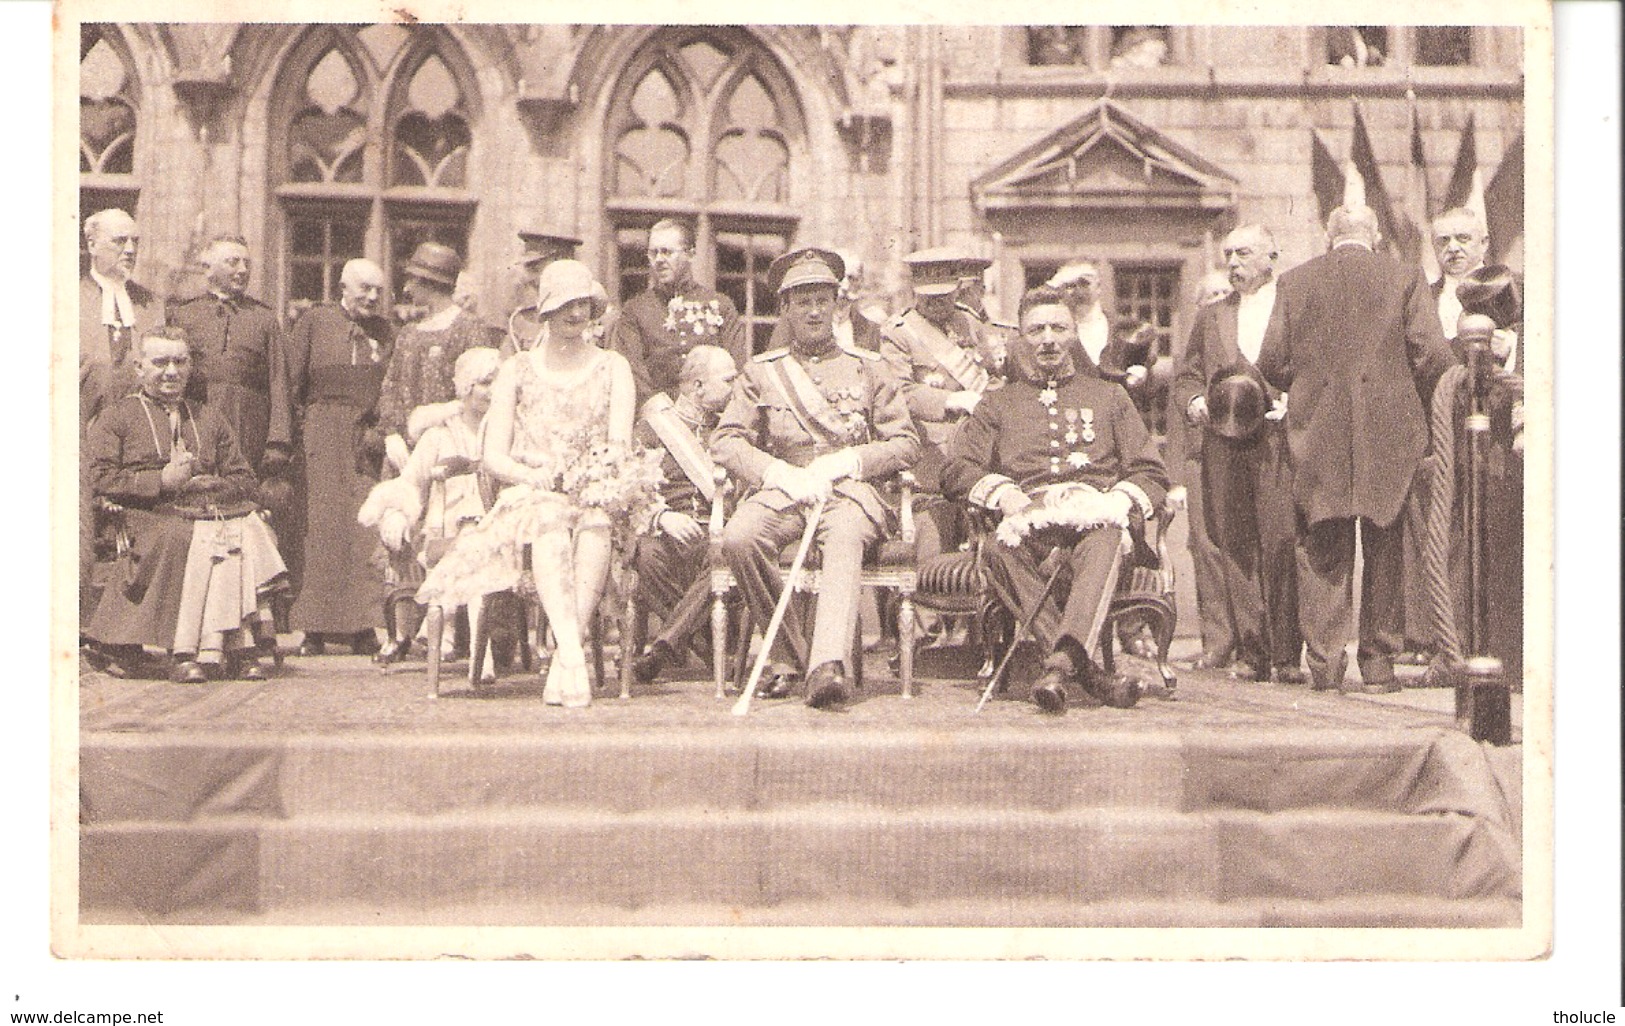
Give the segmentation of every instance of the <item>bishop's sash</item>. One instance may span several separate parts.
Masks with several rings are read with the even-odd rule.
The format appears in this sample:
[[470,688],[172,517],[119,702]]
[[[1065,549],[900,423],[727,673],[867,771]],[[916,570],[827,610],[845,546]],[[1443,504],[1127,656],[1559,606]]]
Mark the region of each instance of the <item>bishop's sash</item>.
[[715,492],[715,463],[704,446],[677,413],[674,403],[666,393],[657,392],[645,402],[642,412],[643,418],[685,475],[708,502],[712,500]]

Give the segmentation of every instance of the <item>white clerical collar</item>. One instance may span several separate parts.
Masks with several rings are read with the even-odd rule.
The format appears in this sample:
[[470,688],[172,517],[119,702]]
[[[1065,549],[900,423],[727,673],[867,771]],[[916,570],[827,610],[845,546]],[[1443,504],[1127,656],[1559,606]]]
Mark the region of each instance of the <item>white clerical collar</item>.
[[125,281],[113,279],[99,273],[93,265],[90,269],[90,277],[101,287],[102,305],[100,320],[102,324],[123,327],[133,327],[135,323],[135,314],[133,301],[129,295]]
[[1369,251],[1373,251],[1372,246],[1362,240],[1356,239],[1345,239],[1337,242],[1333,247],[1334,249],[1352,246],[1361,248]]

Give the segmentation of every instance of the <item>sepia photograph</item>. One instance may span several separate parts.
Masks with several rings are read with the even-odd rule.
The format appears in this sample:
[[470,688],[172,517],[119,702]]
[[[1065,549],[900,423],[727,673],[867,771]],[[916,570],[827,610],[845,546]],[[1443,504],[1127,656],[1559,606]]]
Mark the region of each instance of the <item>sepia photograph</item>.
[[501,5],[289,8],[319,21],[219,21],[248,7],[82,2],[55,7],[53,122],[52,950],[61,958],[1541,959],[1553,947],[1553,48],[1551,6],[1513,1],[1423,25],[1409,6],[1344,7],[1375,26],[1271,4],[1234,18],[1157,5],[1099,7],[1129,24],[924,22],[785,24],[593,22]]

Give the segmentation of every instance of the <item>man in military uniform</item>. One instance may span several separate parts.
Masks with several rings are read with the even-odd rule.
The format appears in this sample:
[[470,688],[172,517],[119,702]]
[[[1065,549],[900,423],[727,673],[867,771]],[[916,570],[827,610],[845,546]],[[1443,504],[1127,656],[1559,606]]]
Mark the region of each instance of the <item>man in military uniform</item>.
[[660,507],[651,519],[649,531],[639,539],[635,558],[641,592],[647,607],[661,611],[662,630],[633,668],[638,679],[646,683],[655,679],[668,664],[676,662],[692,638],[701,638],[711,594],[707,566],[708,531],[706,525],[716,486],[713,460],[704,444],[730,397],[738,370],[730,354],[721,348],[709,345],[692,348],[684,359],[676,401],[658,392],[645,402],[639,428],[641,445],[665,450]]
[[246,293],[252,267],[246,241],[234,236],[220,236],[209,243],[199,256],[208,291],[176,306],[171,317],[186,332],[194,367],[186,397],[213,410],[232,428],[244,457],[259,476],[279,471],[288,464],[292,438],[292,413],[288,388],[288,371],[283,334],[276,315],[267,305]]
[[[921,492],[931,496],[939,491],[943,448],[963,418],[975,409],[1001,369],[1001,357],[989,344],[974,314],[955,305],[968,256],[951,247],[940,247],[915,252],[905,259],[910,268],[915,305],[890,321],[882,330],[880,354],[898,381],[922,441],[922,456],[916,472]],[[918,550],[921,559],[931,558],[959,540],[954,506],[927,499],[920,504],[927,515],[921,519]]]
[[995,353],[1001,365],[1010,340],[1020,333],[1017,326],[996,321],[987,310],[985,301],[986,289],[984,276],[993,261],[979,257],[969,257],[961,262],[958,272],[959,286],[955,299],[957,308],[966,312],[974,318],[985,336],[988,347]]
[[733,302],[727,296],[694,280],[691,267],[695,256],[693,230],[681,221],[661,220],[651,227],[648,244],[650,275],[648,290],[626,301],[611,336],[611,345],[628,359],[636,380],[639,403],[658,391],[675,397],[680,366],[687,351],[699,344],[716,345],[728,351],[740,365],[750,356],[750,344]]
[[528,227],[517,232],[525,250],[512,267],[509,303],[510,311],[504,324],[498,331],[501,337],[500,350],[505,357],[532,348],[541,331],[541,322],[537,314],[537,290],[540,273],[548,264],[561,259],[573,259],[582,240],[548,228]]
[[[781,316],[792,325],[789,349],[768,351],[746,365],[711,440],[712,454],[724,468],[757,491],[742,503],[723,533],[722,548],[758,624],[769,622],[782,585],[778,571],[779,552],[803,533],[808,506],[824,503],[817,530],[821,553],[820,585],[810,642],[793,603],[782,636],[807,674],[807,703],[818,708],[838,707],[848,699],[845,661],[856,629],[863,550],[888,531],[893,514],[872,483],[911,466],[919,454],[919,440],[901,390],[878,356],[860,349],[841,350],[832,334],[831,317],[844,267],[836,253],[805,248],[780,257],[770,266],[768,280],[781,298]],[[783,687],[770,687],[764,695],[783,694]]]
[[[1075,323],[1061,293],[1042,287],[1026,294],[1021,305],[1022,338],[1011,349],[1011,381],[982,400],[952,442],[942,476],[945,493],[1004,517],[988,548],[992,581],[1007,605],[1023,620],[1037,610],[1032,629],[1047,651],[1043,673],[1033,689],[1033,700],[1046,712],[1064,711],[1068,684],[1080,684],[1106,704],[1128,708],[1139,699],[1139,682],[1128,676],[1107,677],[1099,668],[1098,646],[1125,547],[1143,547],[1145,525],[1162,506],[1168,483],[1155,443],[1122,386],[1074,368]],[[1046,598],[1046,581],[1053,570],[1040,564],[1063,560],[1059,590]]]

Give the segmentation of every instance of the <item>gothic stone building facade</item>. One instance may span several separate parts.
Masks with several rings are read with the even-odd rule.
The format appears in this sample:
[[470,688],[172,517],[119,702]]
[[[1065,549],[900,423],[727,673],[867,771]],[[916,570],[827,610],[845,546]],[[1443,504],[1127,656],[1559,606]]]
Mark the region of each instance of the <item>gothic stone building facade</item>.
[[1517,28],[1105,26],[656,27],[564,25],[141,24],[83,25],[81,43],[81,216],[115,204],[132,210],[143,228],[138,278],[173,296],[199,287],[189,262],[211,235],[242,234],[257,262],[253,289],[286,316],[336,293],[339,267],[356,255],[376,259],[398,287],[406,257],[421,239],[439,239],[464,252],[484,313],[504,312],[522,225],[554,225],[584,239],[581,254],[618,298],[643,288],[645,231],[657,217],[683,214],[698,224],[698,274],[730,294],[764,340],[775,312],[763,282],[768,261],[791,245],[829,244],[863,257],[870,289],[896,305],[905,283],[900,257],[916,247],[959,242],[990,258],[989,307],[1009,318],[1021,289],[1080,253],[1102,259],[1105,291],[1120,312],[1157,322],[1170,346],[1183,339],[1198,279],[1216,256],[1214,240],[1238,222],[1260,220],[1277,229],[1285,268],[1316,254],[1323,243],[1310,177],[1312,128],[1340,160],[1350,152],[1354,100],[1360,101],[1390,193],[1405,201],[1413,95],[1434,188],[1449,176],[1462,129],[1474,118],[1479,164],[1491,172],[1522,126],[1522,33]]

